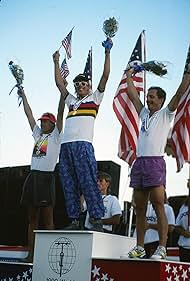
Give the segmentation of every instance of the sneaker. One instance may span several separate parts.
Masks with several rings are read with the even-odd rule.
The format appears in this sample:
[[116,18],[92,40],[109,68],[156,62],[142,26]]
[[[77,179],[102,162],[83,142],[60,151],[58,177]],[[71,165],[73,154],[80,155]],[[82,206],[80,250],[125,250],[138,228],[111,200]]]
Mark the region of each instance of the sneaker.
[[92,225],[92,228],[89,230],[100,232],[104,232],[103,229],[103,224],[101,219],[97,219],[91,218],[89,220]]
[[146,253],[143,247],[139,246],[135,246],[132,250],[128,252],[128,254],[120,256],[120,258],[137,258],[141,259],[146,257]]
[[79,220],[75,219],[73,220],[72,220],[70,224],[63,229],[65,230],[80,230],[80,224]]
[[158,246],[158,247],[154,253],[150,258],[156,260],[165,259],[166,257],[166,248],[163,246]]

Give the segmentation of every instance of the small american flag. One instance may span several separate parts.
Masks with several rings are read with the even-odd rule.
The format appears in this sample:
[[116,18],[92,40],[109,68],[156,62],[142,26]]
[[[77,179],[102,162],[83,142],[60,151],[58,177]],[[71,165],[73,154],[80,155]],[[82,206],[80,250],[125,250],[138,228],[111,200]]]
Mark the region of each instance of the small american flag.
[[69,70],[66,60],[66,59],[65,57],[61,65],[60,70],[61,76],[65,79],[69,74]]
[[[136,157],[136,151],[137,141],[139,133],[139,127],[138,129],[139,122],[139,118],[135,108],[128,96],[127,89],[128,87],[126,81],[126,75],[124,71],[123,76],[116,92],[113,102],[113,108],[116,115],[122,127],[119,142],[118,155],[121,159],[125,161],[131,166]],[[144,62],[145,52],[145,33],[146,32],[142,31],[138,39],[129,61],[129,63],[134,62],[141,63],[139,62]],[[136,74],[133,78],[134,84],[138,92],[143,91],[144,89],[144,74],[141,72]]]
[[[174,124],[171,135],[171,145],[175,155],[177,164],[177,171],[179,172],[182,168],[185,162],[190,162],[190,110],[190,84],[182,97],[178,106],[174,121]],[[184,74],[186,71],[187,66],[190,61],[190,46],[189,49],[186,61]]]
[[91,82],[92,84],[92,48],[91,48],[88,53],[86,64],[84,70],[84,72],[83,72],[86,77],[88,77],[88,78]]
[[67,56],[68,59],[72,58],[71,57],[71,45],[72,33],[73,29],[72,29],[67,36],[63,39],[62,44],[65,49]]

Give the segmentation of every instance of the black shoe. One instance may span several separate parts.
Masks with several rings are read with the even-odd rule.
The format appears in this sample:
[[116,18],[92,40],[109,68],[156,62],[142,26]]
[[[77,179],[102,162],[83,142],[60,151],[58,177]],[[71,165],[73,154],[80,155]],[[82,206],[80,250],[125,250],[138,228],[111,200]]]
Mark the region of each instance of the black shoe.
[[79,220],[75,219],[73,220],[72,220],[70,224],[66,227],[65,226],[64,230],[80,230],[80,225]]
[[103,224],[101,219],[98,219],[90,218],[90,220],[89,220],[92,225],[92,228],[89,230],[100,232],[104,232],[103,229]]

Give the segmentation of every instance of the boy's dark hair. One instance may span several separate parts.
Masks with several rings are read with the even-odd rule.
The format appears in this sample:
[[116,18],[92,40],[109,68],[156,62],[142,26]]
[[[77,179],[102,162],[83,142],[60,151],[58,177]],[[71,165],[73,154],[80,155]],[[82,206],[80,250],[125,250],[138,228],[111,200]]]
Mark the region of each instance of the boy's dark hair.
[[111,175],[105,172],[101,171],[99,171],[97,177],[99,179],[104,179],[108,182],[110,183],[110,187],[111,186],[111,182],[112,180]]

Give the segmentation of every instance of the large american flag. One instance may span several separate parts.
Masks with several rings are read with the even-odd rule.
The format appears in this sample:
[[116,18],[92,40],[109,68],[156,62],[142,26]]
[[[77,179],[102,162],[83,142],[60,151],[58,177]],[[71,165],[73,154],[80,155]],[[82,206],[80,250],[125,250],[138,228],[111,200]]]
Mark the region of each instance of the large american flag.
[[69,70],[66,60],[66,59],[65,57],[61,65],[60,70],[61,76],[65,79],[69,74]]
[[[190,162],[190,84],[182,97],[178,106],[174,121],[174,124],[171,135],[171,144],[174,154],[176,158],[177,166],[177,171],[179,172],[182,168],[185,162]],[[187,69],[187,64],[190,63],[190,45],[189,48],[185,66],[185,73]]]
[[[127,162],[130,166],[136,158],[137,141],[139,133],[139,127],[138,129],[139,122],[139,118],[135,108],[133,104],[130,100],[128,96],[127,89],[128,88],[126,80],[126,75],[124,71],[122,78],[115,95],[113,103],[113,108],[116,115],[122,127],[119,142],[118,152],[118,156],[123,160]],[[145,33],[146,32],[142,31],[137,41],[134,49],[131,56],[128,64],[133,62],[139,63],[144,62],[145,58]],[[134,84],[138,92],[143,91],[144,89],[144,73],[141,72],[136,74],[133,78]]]
[[67,36],[63,39],[62,44],[65,49],[67,56],[68,59],[72,58],[71,57],[71,48],[72,34],[73,29],[72,29]]
[[86,77],[88,77],[88,78],[91,82],[92,84],[92,48],[91,48],[88,53],[88,54],[84,70],[84,72],[83,72]]

